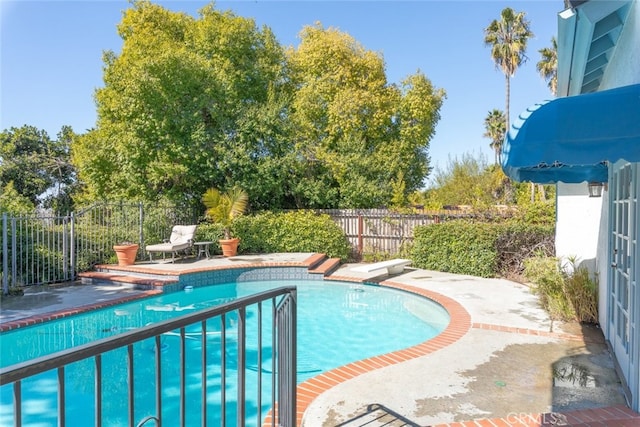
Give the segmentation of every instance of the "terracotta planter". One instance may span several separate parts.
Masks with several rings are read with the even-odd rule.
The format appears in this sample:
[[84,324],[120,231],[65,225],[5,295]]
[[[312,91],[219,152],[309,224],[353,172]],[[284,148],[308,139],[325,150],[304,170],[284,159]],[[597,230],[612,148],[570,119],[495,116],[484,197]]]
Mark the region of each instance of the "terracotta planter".
[[116,253],[118,260],[118,265],[125,266],[134,264],[139,246],[138,244],[128,244],[124,245],[114,245],[113,248]]
[[222,251],[224,257],[229,257],[237,255],[237,249],[239,244],[240,238],[234,238],[232,239],[222,239],[218,241],[221,247]]

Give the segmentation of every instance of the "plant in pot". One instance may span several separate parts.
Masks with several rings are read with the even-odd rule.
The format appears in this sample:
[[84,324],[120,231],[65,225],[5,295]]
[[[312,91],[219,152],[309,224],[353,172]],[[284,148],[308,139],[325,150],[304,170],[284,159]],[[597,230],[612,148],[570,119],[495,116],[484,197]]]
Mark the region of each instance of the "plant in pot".
[[235,186],[224,193],[215,188],[208,189],[203,195],[202,200],[206,208],[206,216],[212,221],[221,224],[223,227],[224,239],[220,239],[219,241],[224,257],[236,256],[239,242],[239,238],[231,236],[231,226],[235,218],[243,214],[247,208],[248,202],[248,194],[238,186]]
[[115,252],[118,259],[118,265],[125,266],[134,264],[139,246],[138,244],[126,241],[119,244],[112,246]]

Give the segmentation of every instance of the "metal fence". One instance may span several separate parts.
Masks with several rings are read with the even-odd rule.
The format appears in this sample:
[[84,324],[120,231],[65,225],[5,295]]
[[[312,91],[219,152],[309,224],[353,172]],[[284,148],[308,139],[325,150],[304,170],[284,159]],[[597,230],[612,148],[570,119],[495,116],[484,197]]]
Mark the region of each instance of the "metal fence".
[[[11,388],[14,402],[12,414],[4,414],[4,421],[18,427],[29,423],[33,412],[23,400],[32,398],[32,393],[37,393],[40,406],[57,415],[57,426],[78,425],[79,420],[69,420],[65,395],[65,378],[69,378],[75,364],[84,361],[84,366],[92,366],[91,373],[86,373],[88,382],[93,382],[94,420],[83,419],[82,425],[110,425],[104,419],[105,389],[116,390],[129,426],[162,425],[182,426],[193,425],[193,419],[199,419],[198,425],[208,425],[209,415],[220,419],[219,425],[247,425],[255,415],[256,426],[263,426],[262,396],[270,401],[264,403],[272,409],[270,426],[294,427],[296,423],[296,314],[297,308],[296,287],[288,286],[256,294],[187,315],[139,328],[50,355],[0,369],[0,386]],[[199,399],[186,392],[195,385],[186,375],[185,347],[188,327],[200,330],[200,367],[189,365],[189,376],[200,378]],[[247,409],[247,373],[252,370],[247,363],[247,348],[258,349],[258,368],[263,359],[271,359],[271,368],[267,370],[257,368],[257,390],[250,390],[252,395],[260,396],[256,408]],[[171,355],[180,360],[178,388],[167,395],[161,386],[169,380],[163,376],[163,360],[170,360]],[[155,409],[147,414],[136,408],[136,391],[140,386],[155,397]],[[112,374],[113,365],[106,362],[111,352],[127,352],[122,361],[126,366],[125,384],[120,376]],[[263,342],[263,306],[270,314],[272,337],[271,342]],[[256,323],[258,330],[248,335],[246,325],[250,306],[261,320]],[[140,343],[148,340],[153,344],[153,355],[144,347],[144,365],[154,365],[154,369],[145,371],[140,363]],[[222,338],[209,343],[207,329],[212,327],[212,323],[222,329]],[[179,345],[168,348],[161,346],[163,334],[171,334],[179,339]],[[237,351],[232,361],[227,345],[227,323],[235,326],[229,334],[229,340]],[[225,372],[235,372],[236,395],[226,392],[231,380]],[[178,414],[171,416],[163,416],[163,407],[178,406]],[[220,375],[211,373],[211,365],[219,366]],[[221,408],[214,414],[207,414],[210,406]],[[235,417],[227,414],[228,405],[233,405]],[[231,315],[237,321],[230,323],[227,319]],[[213,360],[215,354],[219,354],[220,360]],[[42,383],[52,384],[43,389]],[[169,355],[169,350],[179,354]],[[214,401],[218,394],[220,402]],[[226,370],[232,364],[234,369]]]
[[[5,212],[2,217],[2,226],[0,250],[0,257],[3,293],[7,294],[9,287],[15,287],[63,282],[75,280],[75,273],[90,270],[94,265],[114,261],[113,245],[127,241],[138,242],[143,249],[146,242],[159,242],[169,237],[172,225],[197,223],[200,214],[192,209],[158,205],[146,205],[142,203],[100,203],[85,208],[65,216],[57,216],[45,213],[26,216],[9,217]],[[139,255],[144,256],[143,250]]]

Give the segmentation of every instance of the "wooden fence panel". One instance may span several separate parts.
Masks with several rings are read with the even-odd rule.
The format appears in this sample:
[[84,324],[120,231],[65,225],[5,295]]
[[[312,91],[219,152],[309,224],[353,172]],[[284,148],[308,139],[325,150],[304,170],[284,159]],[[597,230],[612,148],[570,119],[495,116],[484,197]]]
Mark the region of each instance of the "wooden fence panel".
[[389,255],[398,255],[405,244],[413,241],[413,232],[416,226],[438,223],[444,218],[461,217],[466,214],[453,214],[449,212],[432,212],[421,214],[404,214],[382,209],[337,209],[335,210],[318,210],[317,212],[329,215],[344,231],[347,238],[353,249],[354,254],[359,256],[370,253],[385,253]]

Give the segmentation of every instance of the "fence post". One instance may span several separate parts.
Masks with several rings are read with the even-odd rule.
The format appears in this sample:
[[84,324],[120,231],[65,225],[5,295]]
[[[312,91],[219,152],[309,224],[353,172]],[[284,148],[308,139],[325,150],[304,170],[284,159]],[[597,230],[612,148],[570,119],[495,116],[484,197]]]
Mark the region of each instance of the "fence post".
[[11,232],[12,240],[12,252],[11,250],[12,255],[11,260],[12,266],[11,271],[12,269],[12,282],[13,286],[16,286],[17,282],[17,243],[16,238],[17,240],[16,231],[16,218],[12,218],[11,221],[12,234]]
[[[139,236],[140,248],[143,248],[143,252],[145,247],[144,242],[144,229],[143,225],[144,217],[144,207],[142,202],[138,202],[139,208]],[[145,256],[146,258],[146,253]]]
[[358,254],[361,256],[363,252],[363,219],[362,214],[358,214]]
[[70,262],[69,247],[68,224],[67,217],[61,217],[62,229],[62,257],[63,281],[69,281],[69,268]]
[[69,246],[71,270],[71,281],[75,281],[76,277],[77,266],[76,253],[75,225],[75,217],[74,212],[70,212],[70,238],[69,240],[70,246]]
[[3,252],[2,261],[2,284],[3,294],[6,295],[8,294],[8,253],[7,230],[7,213],[3,213],[2,222],[2,248]]

